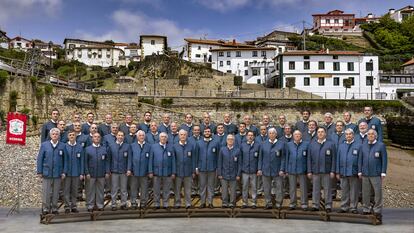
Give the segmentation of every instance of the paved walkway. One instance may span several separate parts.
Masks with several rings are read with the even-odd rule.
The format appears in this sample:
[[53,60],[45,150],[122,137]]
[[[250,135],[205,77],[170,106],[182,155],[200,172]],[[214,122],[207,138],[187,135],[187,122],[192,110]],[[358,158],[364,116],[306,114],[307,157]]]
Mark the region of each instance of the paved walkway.
[[271,219],[245,218],[170,218],[122,220],[111,220],[91,222],[91,221],[72,223],[66,223],[46,225],[39,224],[39,213],[35,210],[24,210],[22,214],[6,217],[7,209],[0,209],[0,232],[4,233],[13,232],[84,232],[141,232],[164,233],[169,232],[186,233],[211,232],[236,233],[259,232],[257,233],[276,232],[304,232],[308,233],[317,232],[333,232],[337,233],[344,232],[394,232],[403,233],[405,232],[414,233],[414,209],[386,209],[384,212],[383,225],[375,226],[368,224],[363,224],[339,222],[325,222],[318,220],[297,220],[289,219],[285,220]]

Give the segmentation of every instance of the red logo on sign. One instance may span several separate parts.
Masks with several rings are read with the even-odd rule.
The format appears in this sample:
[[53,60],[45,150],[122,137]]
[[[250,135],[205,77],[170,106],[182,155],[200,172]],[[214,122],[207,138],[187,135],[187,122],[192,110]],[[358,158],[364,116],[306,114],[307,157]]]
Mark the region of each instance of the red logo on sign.
[[9,144],[16,144],[25,145],[26,141],[26,127],[27,117],[25,114],[15,113],[9,112],[7,115],[7,122],[6,143]]

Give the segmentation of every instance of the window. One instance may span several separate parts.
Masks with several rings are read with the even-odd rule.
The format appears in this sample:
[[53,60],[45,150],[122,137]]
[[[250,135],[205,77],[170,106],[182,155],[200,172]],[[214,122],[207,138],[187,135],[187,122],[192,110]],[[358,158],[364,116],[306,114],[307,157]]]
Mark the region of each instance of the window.
[[335,86],[339,86],[340,81],[339,77],[334,77],[333,81],[333,85]]
[[295,68],[295,62],[294,61],[290,61],[289,64],[289,70],[294,70]]
[[82,53],[78,53],[78,58],[82,58]]
[[265,74],[269,74],[269,69],[267,68],[265,68]]
[[319,79],[318,77],[318,85],[320,86],[324,86],[325,84],[325,78],[324,77],[320,77]]
[[201,50],[201,46],[198,46],[198,50]]
[[69,49],[74,49],[75,48],[75,44],[69,44]]
[[366,71],[373,71],[373,62],[366,62]]
[[196,58],[200,58],[202,56],[200,54],[196,54],[195,56]]
[[227,61],[226,63],[227,65],[231,65],[231,61]]
[[262,57],[266,57],[266,51],[261,51],[261,55]]
[[338,59],[338,55],[333,55],[333,59],[337,60]]
[[373,85],[373,77],[371,76],[367,76],[366,79],[366,86],[370,86]]
[[151,40],[151,45],[155,45],[155,40]]
[[304,56],[305,61],[306,60],[310,59],[309,55],[305,55],[307,56]]
[[354,77],[349,77],[349,78],[351,81],[351,86],[354,86],[355,84],[355,82]]
[[247,67],[248,67],[249,63],[248,61],[244,61],[244,66]]
[[257,51],[252,51],[252,55],[253,57],[257,57],[258,55]]
[[99,53],[98,58],[102,58],[102,54],[100,54]]
[[245,70],[244,73],[246,76],[249,74],[248,70]]
[[107,54],[106,57],[109,58],[110,58],[110,54]]
[[323,61],[319,61],[318,66],[319,70],[324,70],[325,68],[325,62]]
[[329,24],[330,23],[330,19],[326,19],[326,24]]
[[310,68],[310,62],[308,61],[304,61],[304,68],[305,70],[309,70]]
[[229,50],[227,53],[227,57],[231,57],[231,52]]
[[354,71],[354,63],[353,62],[349,62],[347,63],[348,69],[348,71]]
[[336,71],[340,71],[340,63],[338,62],[333,62],[333,70]]
[[236,51],[236,57],[241,57],[241,51]]
[[224,56],[224,52],[219,52],[219,57],[223,57]]
[[339,24],[339,19],[334,19],[334,23],[337,24]]
[[227,70],[227,73],[231,73],[231,70]]
[[253,71],[253,76],[255,76],[259,75],[259,71],[257,69],[253,69],[252,73]]
[[219,61],[221,62],[219,64],[221,68],[223,65],[223,61]]
[[261,84],[261,79],[257,79],[257,84]]
[[304,77],[304,86],[310,86],[310,78],[308,77]]

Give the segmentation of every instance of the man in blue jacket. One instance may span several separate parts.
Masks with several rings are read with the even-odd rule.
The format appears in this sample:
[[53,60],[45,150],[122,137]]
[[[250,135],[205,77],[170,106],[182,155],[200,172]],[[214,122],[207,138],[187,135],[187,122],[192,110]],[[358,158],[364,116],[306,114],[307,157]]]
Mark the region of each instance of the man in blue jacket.
[[242,142],[246,142],[246,137],[247,133],[246,124],[244,123],[240,123],[239,125],[239,129],[237,134],[235,136],[235,146],[239,147],[240,149],[240,147],[242,143]]
[[[223,146],[220,151],[217,164],[217,173],[218,177],[221,181],[222,191],[222,208],[228,208],[226,207],[234,208],[236,204],[236,189],[237,183],[240,179],[241,174],[241,170],[239,165],[239,161],[241,154],[240,148],[234,146],[234,135],[231,134],[227,136],[227,146]],[[230,202],[229,199],[229,191],[230,193]]]
[[146,142],[152,145],[153,144],[155,144],[159,142],[159,134],[158,127],[155,121],[154,121],[150,123],[150,128],[149,132],[146,135]]
[[349,128],[353,129],[354,135],[358,133],[358,126],[354,123],[352,123],[352,116],[351,112],[347,112],[349,111],[345,112],[344,111],[343,115],[345,127],[345,130]]
[[232,124],[231,118],[232,118],[230,114],[229,113],[225,113],[223,117],[224,132],[227,134],[233,134],[233,135],[237,134],[238,130],[236,125],[233,122]]
[[78,214],[77,205],[77,200],[79,188],[79,182],[84,179],[84,149],[81,144],[76,142],[76,135],[73,130],[69,130],[68,135],[68,141],[65,145],[65,159],[66,169],[65,171],[66,177],[64,181],[64,193],[65,209],[65,213],[70,213],[70,211]]
[[146,133],[148,133],[150,128],[150,124],[152,120],[152,113],[148,111],[144,113],[144,122],[140,124],[139,125],[139,130],[143,130]]
[[59,141],[66,144],[66,143],[68,140],[68,138],[66,128],[66,124],[64,120],[59,120],[57,126],[57,127],[60,131],[60,134]]
[[174,152],[173,147],[167,144],[168,136],[166,132],[161,132],[159,135],[159,143],[156,143],[151,146],[149,165],[149,177],[153,179],[154,203],[155,210],[160,208],[160,198],[161,184],[162,182],[163,200],[163,206],[165,209],[169,208],[169,203],[170,191],[172,184],[172,180],[175,179],[176,171],[176,164]]
[[175,208],[181,208],[181,191],[183,185],[184,189],[185,205],[186,209],[191,208],[191,190],[192,180],[195,176],[196,159],[195,152],[196,148],[194,144],[188,141],[187,131],[182,128],[179,132],[179,142],[174,144],[174,152],[176,159],[176,167],[175,190]]
[[128,170],[127,175],[131,177],[131,182],[130,186],[131,192],[131,206],[133,209],[137,209],[137,198],[138,190],[140,193],[140,208],[145,209],[147,204],[148,196],[148,170],[150,153],[151,145],[145,142],[145,133],[142,129],[137,132],[137,140],[131,144],[131,155],[128,159]]
[[172,122],[170,125],[170,132],[168,134],[168,145],[169,143],[171,147],[172,146],[177,143],[178,143],[179,139],[178,124],[177,122]]
[[330,212],[332,209],[332,180],[335,176],[336,164],[336,149],[334,143],[326,139],[326,135],[327,131],[325,127],[319,127],[317,131],[317,139],[310,142],[308,156],[307,164],[308,176],[313,182],[313,189],[312,198],[313,206],[312,211],[319,211],[321,187],[324,189],[325,207],[326,212]]
[[362,180],[362,194],[363,214],[369,214],[371,210],[370,198],[371,196],[371,189],[375,190],[374,191],[374,201],[373,212],[381,222],[382,218],[382,212],[383,204],[382,185],[384,178],[385,180],[387,169],[387,152],[384,144],[377,140],[378,135],[377,131],[371,128],[368,132],[368,141],[362,147],[359,155],[358,168],[358,175]]
[[367,141],[368,124],[365,122],[363,121],[359,123],[358,128],[358,133],[355,134],[355,141],[362,145]]
[[353,129],[349,128],[345,130],[345,135],[346,141],[339,145],[337,157],[336,170],[336,175],[338,180],[340,180],[342,193],[341,196],[341,208],[338,212],[343,213],[350,211],[355,214],[358,213],[357,208],[359,191],[358,172],[358,156],[360,152],[360,144],[354,140],[354,134]]
[[52,128],[50,131],[50,141],[46,141],[42,143],[37,157],[37,173],[40,178],[42,178],[42,214],[48,214],[50,210],[54,214],[58,214],[58,208],[57,204],[61,185],[61,179],[65,179],[65,174],[64,172],[66,169],[64,161],[65,155],[65,144],[59,141],[60,132],[58,128]]
[[119,126],[119,131],[120,131],[124,132],[124,135],[127,136],[129,134],[131,125],[133,124],[133,116],[130,114],[128,112],[125,116],[124,122],[122,122]]
[[263,143],[261,147],[259,155],[258,168],[258,175],[263,177],[263,184],[265,200],[265,209],[272,209],[272,197],[271,193],[272,187],[272,181],[274,180],[276,187],[276,208],[280,209],[282,205],[283,200],[283,196],[282,185],[285,168],[285,143],[277,139],[277,132],[275,128],[271,128],[268,130],[269,140]]
[[130,146],[128,143],[124,142],[124,131],[118,131],[116,138],[116,142],[108,145],[108,154],[110,163],[111,181],[111,207],[114,212],[117,208],[116,202],[118,195],[118,191],[120,191],[121,197],[121,209],[126,211],[127,207],[127,202],[128,194],[127,190],[128,180],[127,173],[128,159],[131,153]]
[[224,124],[220,123],[218,123],[216,129],[216,134],[212,137],[216,140],[219,141],[220,145],[220,147],[222,147],[226,145],[226,140],[227,136],[224,130]]
[[46,142],[44,141],[50,140],[50,130],[57,127],[57,125],[59,117],[60,114],[58,109],[54,108],[51,113],[51,119],[42,126],[41,133],[41,143]]
[[254,132],[250,131],[247,134],[247,142],[242,143],[241,148],[241,155],[239,159],[242,179],[242,197],[243,201],[242,208],[248,208],[248,201],[249,187],[251,188],[252,204],[252,208],[256,208],[257,202],[257,189],[256,185],[257,181],[258,161],[259,157],[261,143],[257,142],[254,137]]
[[189,138],[192,134],[193,124],[193,118],[192,114],[188,113],[186,114],[185,115],[185,122],[181,125],[180,129],[184,129],[187,133]]
[[289,188],[290,202],[289,206],[290,210],[295,210],[297,203],[297,181],[299,181],[300,190],[301,194],[301,206],[302,210],[307,210],[308,206],[308,194],[307,196],[308,188],[307,186],[308,184],[306,175],[307,171],[307,162],[309,141],[302,141],[302,134],[299,130],[295,130],[293,134],[293,141],[286,144],[286,172],[288,176],[289,184]]
[[342,121],[337,121],[335,124],[335,132],[327,136],[328,140],[330,140],[335,143],[336,148],[339,148],[339,145],[343,143],[345,140],[345,135],[344,130],[345,130],[344,126],[344,122]]
[[86,135],[88,135],[90,133],[90,129],[89,129],[92,124],[94,123],[94,114],[91,112],[90,111],[87,115],[87,123],[86,121],[83,125],[82,123],[82,133]]
[[208,207],[213,209],[213,204],[214,184],[216,176],[217,162],[220,146],[218,141],[212,139],[212,132],[210,128],[205,128],[203,133],[205,137],[196,144],[197,150],[196,148],[197,163],[196,172],[199,177],[200,195],[200,208],[206,208],[206,198],[207,196]]
[[158,127],[158,131],[159,133],[163,132],[167,133],[167,136],[170,132],[170,121],[171,119],[169,114],[165,113],[163,116],[162,121],[159,125]]
[[[253,131],[255,134],[255,136],[259,134],[259,132],[258,128],[254,125],[252,124],[252,120],[250,115],[245,115],[243,118],[243,123],[245,124],[246,132],[249,131]],[[240,143],[239,146],[241,145]]]
[[302,140],[310,142],[316,139],[317,137],[317,135],[316,130],[318,125],[316,121],[314,120],[309,120],[308,125],[305,132],[302,132]]
[[99,132],[102,138],[106,135],[111,133],[111,125],[113,122],[112,115],[110,114],[106,114],[105,117],[105,121],[103,123],[99,124],[98,128],[98,132]]
[[260,144],[268,140],[268,136],[267,133],[268,129],[265,125],[261,125],[259,129],[261,130],[259,130],[260,134],[255,137],[255,141],[259,143]]
[[132,123],[129,128],[129,130],[128,134],[125,135],[125,139],[124,139],[126,143],[130,144],[134,142],[136,142],[137,125],[134,123]]
[[215,124],[211,122],[211,117],[209,113],[205,112],[203,115],[203,121],[200,125],[200,130],[202,134],[204,133],[204,129],[209,128],[210,128],[212,136],[213,135],[216,133],[216,126]]
[[104,210],[104,190],[105,178],[109,179],[110,169],[110,163],[108,153],[106,148],[100,144],[101,138],[100,134],[97,132],[93,134],[92,141],[93,139],[92,145],[86,147],[85,152],[86,162],[85,166],[86,184],[86,204],[88,212],[92,212],[95,204],[100,212]]
[[383,131],[381,121],[379,118],[373,115],[373,110],[371,106],[367,106],[365,107],[364,108],[364,113],[365,117],[359,120],[358,124],[361,122],[366,122],[368,126],[368,129],[374,129],[377,133],[378,136],[376,140],[380,142],[384,141],[383,140]]
[[308,125],[311,114],[312,113],[308,110],[304,110],[303,112],[302,110],[302,120],[299,120],[295,125],[295,129],[301,131],[302,135],[302,137],[304,137],[304,133],[308,131]]

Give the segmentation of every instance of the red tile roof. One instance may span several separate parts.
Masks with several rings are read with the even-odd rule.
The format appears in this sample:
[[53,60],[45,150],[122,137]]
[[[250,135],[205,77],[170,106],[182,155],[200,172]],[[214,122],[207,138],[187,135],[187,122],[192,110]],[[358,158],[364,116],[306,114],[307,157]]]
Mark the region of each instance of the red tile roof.
[[297,51],[291,51],[285,52],[282,54],[280,54],[284,56],[288,56],[307,55],[348,55],[346,56],[353,55],[360,55],[364,54],[357,51],[329,51],[329,53],[328,54],[326,50],[324,51],[313,51],[303,50],[299,50]]
[[246,44],[244,43],[239,43],[235,41],[214,40],[210,39],[199,39],[185,38],[184,40],[188,42],[188,43],[201,44],[214,45],[226,47],[254,47],[251,45]]
[[244,47],[242,48],[227,48],[213,49],[209,50],[212,51],[236,51],[241,50],[246,51],[259,51],[264,50],[269,51],[273,51],[277,50],[277,48],[267,47]]
[[408,61],[402,65],[400,65],[404,67],[405,66],[414,65],[414,58],[412,58],[412,59]]

